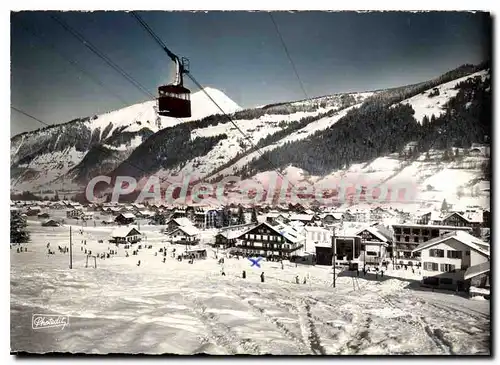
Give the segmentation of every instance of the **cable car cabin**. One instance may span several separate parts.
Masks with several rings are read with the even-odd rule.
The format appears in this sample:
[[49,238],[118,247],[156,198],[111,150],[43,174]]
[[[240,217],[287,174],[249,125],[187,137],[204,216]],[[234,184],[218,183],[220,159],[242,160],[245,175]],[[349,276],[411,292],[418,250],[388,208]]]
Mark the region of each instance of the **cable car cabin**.
[[191,117],[191,113],[190,90],[180,85],[165,85],[158,88],[159,97],[158,98],[158,109],[159,115],[163,116],[179,118],[184,118]]

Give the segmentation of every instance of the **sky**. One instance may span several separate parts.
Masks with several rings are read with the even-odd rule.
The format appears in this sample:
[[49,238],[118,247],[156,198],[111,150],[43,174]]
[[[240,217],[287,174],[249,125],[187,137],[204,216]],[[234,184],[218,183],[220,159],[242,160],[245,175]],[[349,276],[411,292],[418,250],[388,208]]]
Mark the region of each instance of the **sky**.
[[[148,12],[138,13],[173,52],[190,60],[191,73],[202,85],[219,89],[243,108],[342,92],[365,91],[405,85],[428,80],[465,63],[476,64],[490,58],[490,16],[486,13],[437,12],[417,13],[394,12],[376,13],[334,12],[273,12],[272,17],[266,12]],[[11,105],[49,124],[62,123],[76,118],[99,114],[151,99],[104,62],[55,20],[53,14],[68,24],[152,94],[156,94],[159,85],[173,81],[174,64],[129,12],[69,12],[27,11],[11,13]],[[11,136],[44,126],[40,123],[11,109]],[[280,34],[305,89],[305,95],[281,41]],[[185,84],[193,93],[199,89],[187,80]],[[273,19],[279,28],[277,32]]]

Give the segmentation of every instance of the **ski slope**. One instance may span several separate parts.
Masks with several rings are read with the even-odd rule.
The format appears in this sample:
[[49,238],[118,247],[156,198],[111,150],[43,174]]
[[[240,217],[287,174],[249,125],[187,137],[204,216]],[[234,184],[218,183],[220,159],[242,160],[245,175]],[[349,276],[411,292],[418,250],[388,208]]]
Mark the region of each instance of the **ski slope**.
[[439,95],[431,97],[428,95],[433,91],[434,87],[401,102],[401,104],[409,104],[415,111],[414,118],[421,124],[425,115],[430,119],[433,114],[436,118],[445,113],[444,106],[449,100],[458,94],[458,90],[454,87],[461,82],[466,81],[467,79],[479,76],[484,80],[488,76],[489,72],[488,70],[483,70],[461,78],[439,85],[435,88],[439,90]]
[[[26,245],[28,252],[16,253],[15,248],[11,248],[11,351],[91,353],[200,354],[274,354],[289,355],[312,354],[369,355],[402,354],[489,354],[490,301],[474,301],[446,292],[419,291],[411,282],[416,279],[410,272],[388,271],[382,279],[369,272],[366,277],[355,278],[339,272],[335,289],[331,287],[332,272],[330,267],[293,266],[286,261],[283,270],[279,263],[261,261],[261,268],[252,267],[247,259],[225,258],[224,276],[212,250],[208,249],[209,257],[190,264],[170,257],[173,247],[163,241],[157,227],[147,226],[141,227],[153,249],[141,249],[138,256],[125,257],[125,250],[118,247],[118,255],[97,262],[97,268],[85,268],[82,240],[87,240],[86,247],[96,253],[108,251],[108,243],[97,243],[97,239],[107,239],[113,227],[84,228],[84,234],[79,234],[79,226],[73,229],[74,254],[73,269],[68,270],[68,254],[59,253],[56,245],[68,245],[69,227],[44,228],[35,222],[29,222],[33,242]],[[31,313],[68,315],[69,327],[32,330]],[[155,257],[154,252],[165,245],[168,251],[165,264],[160,253]],[[48,241],[57,254],[48,256],[45,247]],[[204,234],[203,243],[211,239],[210,232]],[[241,270],[247,270],[247,279],[241,279]],[[265,271],[265,282],[261,283],[258,276]],[[177,252],[183,252],[184,246],[176,245]],[[295,284],[295,275],[300,277],[300,284]]]

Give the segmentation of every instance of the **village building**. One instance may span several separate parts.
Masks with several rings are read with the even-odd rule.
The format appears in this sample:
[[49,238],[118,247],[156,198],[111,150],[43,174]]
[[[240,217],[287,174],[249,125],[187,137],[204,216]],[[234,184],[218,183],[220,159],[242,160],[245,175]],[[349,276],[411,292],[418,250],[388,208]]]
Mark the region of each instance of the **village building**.
[[469,282],[469,293],[471,297],[478,296],[488,296],[489,300],[491,282],[490,261],[487,261],[482,263],[469,267],[464,274],[464,278],[466,282]]
[[141,241],[142,236],[141,232],[137,228],[133,227],[117,227],[111,234],[111,238],[108,242],[122,244],[135,243]]
[[83,208],[80,208],[76,209],[70,209],[66,211],[66,217],[72,219],[80,219],[84,214]]
[[180,217],[182,218],[174,218],[167,221],[166,224],[165,232],[168,233],[182,226],[193,226],[193,225],[192,221],[185,217]]
[[480,227],[481,223],[479,220],[473,221],[467,218],[463,215],[458,212],[451,212],[440,218],[432,221],[432,225],[439,225],[459,227],[469,227],[474,230]]
[[311,226],[303,227],[303,232],[301,232],[305,237],[304,246],[304,250],[307,251],[312,250],[314,253],[316,245],[325,246],[331,246],[332,242],[332,232],[326,228],[320,227]]
[[[486,273],[478,265],[486,263],[490,260],[490,253],[489,244],[484,242],[464,231],[457,230],[434,238],[426,242],[421,243],[412,252],[421,253],[422,271],[423,284],[448,289],[456,289],[460,291],[467,290],[470,285],[471,273],[480,275]],[[466,271],[473,266],[479,268],[470,271],[466,278]]]
[[56,227],[60,226],[60,223],[53,219],[51,219],[46,221],[41,224],[44,227]]
[[420,244],[450,232],[458,230],[470,232],[472,228],[466,227],[443,226],[433,225],[422,225],[416,224],[405,223],[401,224],[392,224],[393,232],[394,232],[392,250],[392,258],[394,263],[402,265],[404,264],[413,265],[419,263],[421,260],[419,251],[412,252]]
[[33,207],[29,207],[25,214],[28,216],[37,216],[42,211],[41,207],[37,206],[31,206]]
[[198,244],[200,240],[199,237],[199,229],[192,225],[186,225],[184,226],[180,226],[176,228],[168,234],[173,243],[179,243],[193,245]]
[[342,223],[343,217],[343,213],[339,212],[331,212],[329,213],[324,213],[319,215],[319,217],[325,227],[331,227],[339,224]]
[[290,215],[275,211],[269,211],[265,216],[265,222],[266,222],[272,225],[283,224],[285,224],[289,222],[288,216]]
[[220,232],[215,236],[215,240],[214,247],[224,248],[224,249],[232,247],[235,247],[237,242],[238,237],[242,234],[242,230],[235,230],[237,231],[229,230],[225,230]]
[[369,264],[378,264],[387,257],[387,248],[391,246],[392,239],[375,227],[370,226],[365,228],[359,229],[354,235],[361,237],[361,259],[364,263]]
[[121,213],[115,218],[115,222],[118,224],[122,225],[126,225],[134,223],[136,219],[135,215],[131,213]]
[[60,210],[65,208],[65,205],[60,202],[52,202],[51,204],[50,202],[49,208],[52,209],[56,210]]
[[189,249],[182,253],[183,258],[187,259],[191,258],[198,259],[206,259],[207,257],[207,253],[206,249]]
[[263,222],[243,233],[239,236],[235,252],[245,255],[258,255],[265,256],[269,258],[288,258],[298,253],[299,250],[304,247],[305,237],[299,234],[296,230],[289,226],[284,224],[274,226],[266,222]]
[[296,221],[301,222],[305,225],[313,225],[314,221],[319,221],[319,217],[317,217],[313,214],[291,214],[289,218],[287,219],[291,222],[295,222]]

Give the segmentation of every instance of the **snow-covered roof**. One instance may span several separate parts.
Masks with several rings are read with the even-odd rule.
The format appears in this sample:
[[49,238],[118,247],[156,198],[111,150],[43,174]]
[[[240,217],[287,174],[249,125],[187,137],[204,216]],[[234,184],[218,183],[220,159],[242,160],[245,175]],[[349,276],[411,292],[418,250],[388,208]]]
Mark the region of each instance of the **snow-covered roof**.
[[171,219],[167,224],[171,222],[172,221],[176,223],[180,226],[193,226],[193,223],[189,219],[185,217],[183,217],[179,218]]
[[485,273],[490,272],[490,261],[486,261],[486,262],[476,265],[469,267],[466,271],[464,275],[464,279],[467,280]]
[[474,250],[490,258],[489,245],[487,242],[482,241],[468,233],[463,231],[454,231],[443,235],[439,237],[434,238],[426,242],[422,243],[418,246],[411,252],[416,252],[421,251],[429,248],[450,239],[454,239],[460,242]]
[[186,235],[191,236],[197,235],[201,232],[195,226],[191,225],[186,225],[188,226],[180,226],[174,230],[174,232],[178,230],[180,230],[186,234]]
[[293,221],[311,221],[314,217],[314,215],[310,214],[292,214],[289,219]]
[[299,234],[299,232],[291,226],[290,225],[282,224],[278,225],[274,227],[269,225],[266,223],[264,223],[293,243],[296,243],[305,240],[305,237]]
[[134,214],[132,213],[121,213],[121,217],[122,216],[125,218],[130,219],[134,219],[136,218]]
[[360,235],[361,233],[362,232],[366,230],[367,231],[374,235],[374,236],[378,238],[383,242],[387,242],[389,240],[382,234],[381,234],[377,228],[369,226],[369,227],[362,228],[357,231],[355,235]]
[[244,231],[243,230],[240,230],[236,231],[222,231],[218,233],[220,235],[229,240],[230,239],[235,239],[241,236]]
[[305,226],[304,229],[307,232],[331,232],[331,231],[323,227],[315,226]]
[[128,236],[133,229],[137,230],[139,233],[140,234],[141,234],[137,227],[133,226],[128,227],[124,226],[125,227],[119,227],[112,231],[111,236],[112,237],[118,237],[123,238]]

